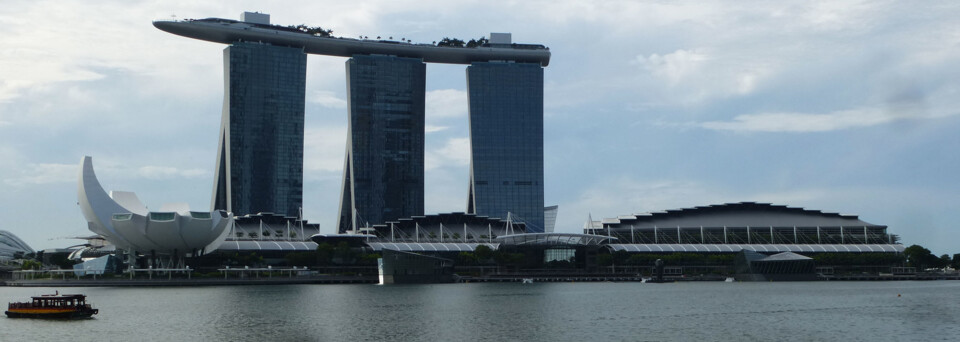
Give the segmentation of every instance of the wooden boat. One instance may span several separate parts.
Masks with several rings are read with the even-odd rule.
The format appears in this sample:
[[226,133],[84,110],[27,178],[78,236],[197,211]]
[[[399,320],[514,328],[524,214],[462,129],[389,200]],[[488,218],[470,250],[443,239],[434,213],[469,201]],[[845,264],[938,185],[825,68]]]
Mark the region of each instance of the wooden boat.
[[88,318],[95,314],[100,310],[92,308],[90,304],[86,303],[86,296],[81,294],[65,294],[61,295],[57,292],[56,294],[31,297],[32,302],[21,302],[9,303],[8,310],[4,312],[8,318],[54,318],[59,319]]

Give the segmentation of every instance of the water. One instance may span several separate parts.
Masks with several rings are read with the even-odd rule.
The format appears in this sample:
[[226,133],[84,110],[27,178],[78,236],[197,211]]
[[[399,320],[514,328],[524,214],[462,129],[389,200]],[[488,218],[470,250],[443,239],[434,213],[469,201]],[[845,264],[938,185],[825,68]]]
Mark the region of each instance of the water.
[[[864,341],[955,341],[960,339],[960,281],[933,281],[925,282],[835,282],[727,283],[718,282],[655,284],[625,283],[541,283],[526,285],[514,283],[420,285],[317,285],[156,288],[63,288],[60,292],[83,292],[100,312],[94,320],[54,321],[0,318],[0,341],[42,340],[111,341],[257,341],[261,340],[332,341],[356,340],[377,341],[448,341],[465,340],[498,341],[650,341],[697,340],[756,341],[785,340],[808,341],[837,340]],[[0,303],[25,299],[30,296],[54,292],[53,288],[22,288],[0,287]]]

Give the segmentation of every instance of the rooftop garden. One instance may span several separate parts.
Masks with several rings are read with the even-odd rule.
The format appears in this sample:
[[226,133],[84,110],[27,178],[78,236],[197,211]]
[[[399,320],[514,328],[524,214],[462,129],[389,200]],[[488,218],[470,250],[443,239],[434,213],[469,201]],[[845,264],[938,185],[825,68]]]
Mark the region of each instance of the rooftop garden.
[[473,48],[483,46],[489,43],[488,39],[484,37],[477,39],[471,39],[470,41],[466,42],[456,38],[451,38],[445,37],[439,42],[435,42],[435,45],[439,47],[462,47]]
[[332,37],[333,30],[328,29],[324,29],[318,26],[314,27],[308,26],[304,24],[298,25],[291,25],[286,27],[292,28],[304,33],[310,34],[314,36],[325,37],[329,38]]
[[[319,26],[309,26],[305,24],[282,26],[283,25],[245,23],[264,28],[277,29],[285,31],[307,34],[317,37],[330,38],[344,38],[332,36],[333,30],[329,29],[325,29]],[[489,41],[486,37],[482,37],[466,41],[456,38],[445,37],[439,41],[432,42],[433,46],[442,47],[473,48],[489,46]],[[218,22],[229,23],[239,23],[239,21],[229,19],[215,18],[206,18],[204,19],[186,19],[186,21]],[[545,46],[537,44],[520,44],[514,43],[510,44],[513,48],[526,49],[546,49]],[[393,40],[392,36],[388,37],[385,41],[379,35],[374,38],[379,42],[394,43],[405,43],[412,44],[412,41],[402,37],[399,42]],[[370,37],[361,35],[358,39],[363,40],[371,39]],[[430,45],[432,44],[420,44],[423,45]]]

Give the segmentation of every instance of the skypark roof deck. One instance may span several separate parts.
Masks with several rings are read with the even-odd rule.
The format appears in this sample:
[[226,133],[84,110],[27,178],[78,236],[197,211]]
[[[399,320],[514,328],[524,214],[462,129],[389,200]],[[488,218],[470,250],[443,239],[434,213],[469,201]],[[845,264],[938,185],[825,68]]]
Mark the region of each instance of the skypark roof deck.
[[154,20],[153,25],[159,29],[176,35],[219,43],[230,44],[238,41],[261,42],[282,46],[303,47],[304,53],[345,57],[351,57],[358,54],[369,55],[390,55],[402,57],[421,58],[426,63],[469,64],[476,62],[499,61],[510,61],[528,63],[538,63],[544,67],[549,64],[550,50],[542,45],[522,44],[489,44],[477,47],[453,47],[411,43],[388,40],[357,39],[338,37],[322,37],[283,26],[247,22],[218,18],[209,18],[196,20]]

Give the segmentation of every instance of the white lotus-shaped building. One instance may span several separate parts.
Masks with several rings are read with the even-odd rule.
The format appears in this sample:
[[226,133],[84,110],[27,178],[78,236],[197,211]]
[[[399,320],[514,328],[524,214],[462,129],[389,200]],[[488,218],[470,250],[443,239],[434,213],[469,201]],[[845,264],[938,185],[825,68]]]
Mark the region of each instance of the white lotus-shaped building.
[[83,160],[78,182],[78,203],[91,231],[102,236],[120,249],[145,254],[161,254],[180,257],[189,254],[195,256],[212,252],[224,241],[228,234],[233,215],[224,211],[191,211],[186,203],[165,204],[157,211],[149,211],[133,192],[111,191],[108,196],[94,174],[91,157],[87,156]]

